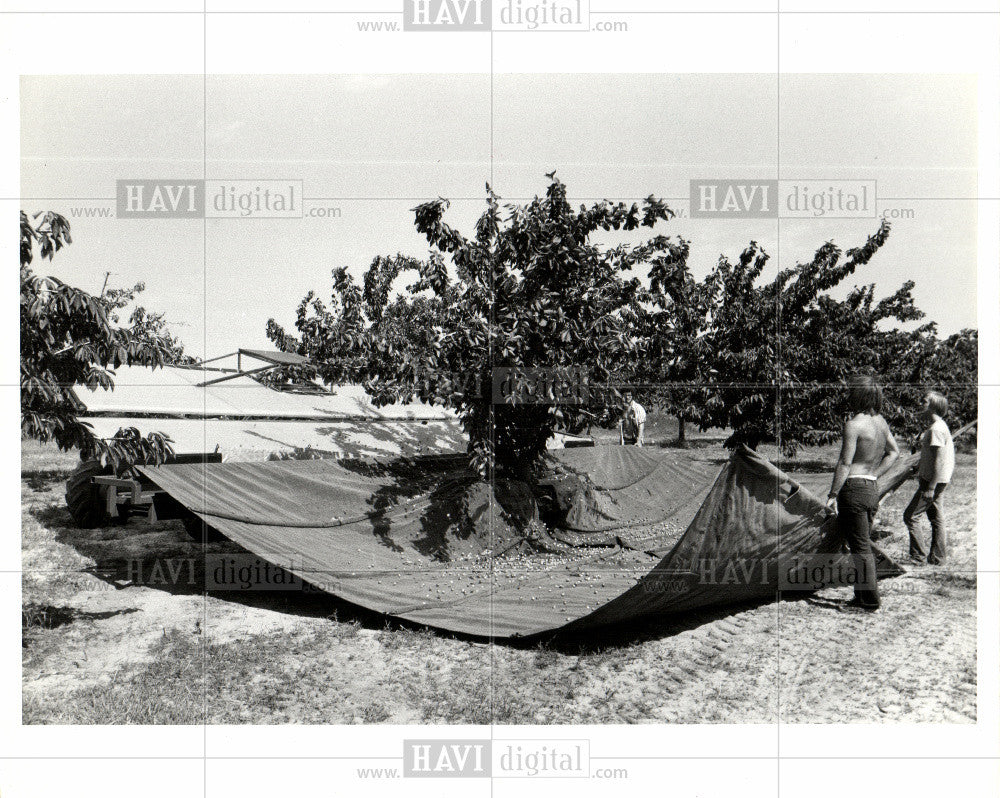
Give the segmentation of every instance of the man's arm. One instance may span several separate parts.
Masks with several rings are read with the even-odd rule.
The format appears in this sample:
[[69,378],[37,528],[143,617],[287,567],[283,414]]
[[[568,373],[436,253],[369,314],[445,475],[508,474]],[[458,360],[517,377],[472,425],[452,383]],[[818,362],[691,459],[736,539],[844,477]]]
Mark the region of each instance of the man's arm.
[[898,446],[890,429],[886,426],[886,445],[884,455],[874,473],[875,477],[879,478],[889,470],[899,457],[900,454]]
[[645,422],[639,422],[638,426],[637,445],[641,447],[644,442],[644,432]]
[[620,444],[620,445],[624,445],[624,416],[619,421]]
[[[933,444],[928,448],[929,454],[929,469],[931,473],[936,473],[937,469],[937,461],[941,452],[941,447]],[[923,498],[930,500],[934,498],[935,483],[928,481],[922,493]]]
[[836,498],[848,476],[849,470],[854,458],[857,440],[857,430],[849,420],[844,426],[842,445],[829,495],[827,504],[830,509],[835,508]]

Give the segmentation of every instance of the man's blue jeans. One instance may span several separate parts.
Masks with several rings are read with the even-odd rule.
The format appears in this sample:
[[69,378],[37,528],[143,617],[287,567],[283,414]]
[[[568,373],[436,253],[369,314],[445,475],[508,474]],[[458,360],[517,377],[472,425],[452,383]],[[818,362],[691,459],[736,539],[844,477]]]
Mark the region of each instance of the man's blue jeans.
[[870,538],[871,523],[879,504],[877,488],[874,480],[848,478],[837,497],[838,517],[839,528],[853,557],[858,579],[854,586],[855,598],[862,606],[876,610],[880,605],[875,560]]
[[[935,484],[932,500],[924,499],[923,494],[929,487],[929,481],[920,478],[918,488],[903,514],[904,522],[909,532],[910,547],[909,552],[911,557],[934,564],[943,564],[947,556],[947,539],[944,518],[943,493],[948,483]],[[932,533],[929,555],[926,544],[918,532],[917,516],[926,514],[930,522]]]

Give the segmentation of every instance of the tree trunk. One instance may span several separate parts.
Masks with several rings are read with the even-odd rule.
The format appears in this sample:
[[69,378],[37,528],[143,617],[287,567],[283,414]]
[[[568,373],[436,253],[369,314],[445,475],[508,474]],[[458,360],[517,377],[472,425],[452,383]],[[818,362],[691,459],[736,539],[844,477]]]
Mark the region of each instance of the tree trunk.
[[685,430],[685,419],[683,414],[677,414],[678,430],[678,434],[677,441],[679,445],[684,446],[686,445]]

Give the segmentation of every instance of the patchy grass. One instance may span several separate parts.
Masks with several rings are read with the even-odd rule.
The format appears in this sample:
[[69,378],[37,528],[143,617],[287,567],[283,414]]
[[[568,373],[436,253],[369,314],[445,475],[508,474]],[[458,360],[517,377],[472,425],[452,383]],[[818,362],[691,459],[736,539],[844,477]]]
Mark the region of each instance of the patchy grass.
[[54,445],[42,444],[32,440],[21,440],[21,467],[22,479],[31,480],[39,479],[49,481],[63,481],[80,463],[79,453],[75,451],[61,451]]
[[150,650],[153,661],[140,667],[122,668],[105,683],[73,691],[64,700],[51,700],[43,693],[26,696],[22,712],[22,723],[27,724],[49,723],[68,724],[199,724],[203,722],[202,712],[204,688],[198,644],[176,630],[169,630]]

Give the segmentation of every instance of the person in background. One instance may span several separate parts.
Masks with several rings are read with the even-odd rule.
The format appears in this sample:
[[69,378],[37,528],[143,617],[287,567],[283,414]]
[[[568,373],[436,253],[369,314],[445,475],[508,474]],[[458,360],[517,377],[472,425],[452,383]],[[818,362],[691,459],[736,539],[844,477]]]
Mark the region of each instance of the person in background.
[[873,376],[855,375],[848,380],[848,403],[852,416],[845,422],[841,449],[828,498],[828,510],[836,514],[839,528],[845,539],[858,572],[854,587],[855,595],[849,606],[874,611],[880,606],[875,560],[870,538],[871,523],[879,504],[877,481],[889,469],[899,456],[898,446],[887,423],[880,413],[883,402],[882,392]]
[[639,403],[635,401],[631,390],[626,390],[623,395],[624,403],[624,410],[619,425],[621,445],[634,445],[642,447],[644,443],[644,429],[646,418],[645,410]]
[[[925,395],[919,419],[927,425],[918,440],[920,455],[918,470],[918,487],[902,516],[909,533],[909,554],[912,561],[919,564],[925,562],[936,565],[943,564],[947,556],[947,543],[943,503],[943,494],[954,470],[955,458],[953,438],[943,417],[947,414],[948,404],[945,395],[932,391]],[[917,516],[926,514],[932,530],[929,552],[917,529]]]

